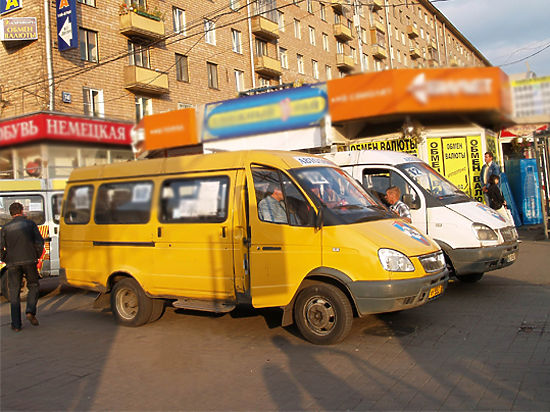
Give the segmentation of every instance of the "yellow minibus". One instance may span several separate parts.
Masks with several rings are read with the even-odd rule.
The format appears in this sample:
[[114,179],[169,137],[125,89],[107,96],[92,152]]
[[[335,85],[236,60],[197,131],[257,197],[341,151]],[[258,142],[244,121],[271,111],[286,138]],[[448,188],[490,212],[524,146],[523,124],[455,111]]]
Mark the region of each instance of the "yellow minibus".
[[305,339],[317,344],[331,344],[342,340],[350,330],[354,316],[395,311],[416,307],[440,296],[447,286],[448,274],[443,255],[438,245],[372,199],[355,180],[329,160],[303,153],[270,151],[242,151],[144,160],[75,169],[70,176],[64,195],[60,234],[61,277],[68,285],[100,292],[100,300],[109,300],[115,318],[121,325],[136,326],[158,320],[167,302],[179,308],[228,313],[239,304],[251,304],[254,308],[279,307],[283,309],[283,326],[295,323]]

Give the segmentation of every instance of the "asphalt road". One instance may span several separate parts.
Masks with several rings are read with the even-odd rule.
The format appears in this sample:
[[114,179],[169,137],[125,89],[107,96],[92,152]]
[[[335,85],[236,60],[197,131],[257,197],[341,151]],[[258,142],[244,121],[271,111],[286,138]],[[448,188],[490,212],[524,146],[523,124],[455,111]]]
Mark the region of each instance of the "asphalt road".
[[327,347],[314,346],[303,340],[294,328],[281,328],[278,324],[281,315],[279,310],[243,310],[223,315],[168,309],[160,321],[137,328],[118,327],[114,322],[111,313],[92,308],[95,295],[82,291],[57,287],[55,280],[43,283],[38,315],[40,327],[33,327],[24,320],[24,329],[18,333],[10,331],[9,304],[1,303],[1,410],[427,410],[550,410],[550,241],[521,243],[518,261],[510,267],[489,273],[477,284],[451,283],[444,297],[424,306],[396,314],[377,315],[355,320],[351,333],[343,343]]

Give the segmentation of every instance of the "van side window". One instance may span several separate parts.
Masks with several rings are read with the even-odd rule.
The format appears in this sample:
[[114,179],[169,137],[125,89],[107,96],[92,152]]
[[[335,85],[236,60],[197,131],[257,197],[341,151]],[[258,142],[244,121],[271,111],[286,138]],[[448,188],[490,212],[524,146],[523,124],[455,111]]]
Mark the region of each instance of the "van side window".
[[93,186],[89,185],[84,186],[74,186],[69,189],[66,202],[63,207],[64,207],[63,215],[66,224],[86,224],[89,222],[91,213],[91,202],[93,194]]
[[228,211],[228,196],[229,178],[226,176],[219,176],[215,177],[208,177],[177,179],[172,179],[164,181],[161,190],[161,199],[159,220],[164,223],[219,223],[223,222],[227,219]]
[[253,167],[252,172],[256,196],[259,219],[264,222],[288,224],[295,226],[313,226],[314,218],[313,209],[294,183],[285,175],[276,170],[260,167]]
[[44,198],[40,195],[19,195],[15,196],[0,196],[0,226],[5,224],[12,220],[12,218],[9,212],[9,207],[12,203],[17,202],[22,204],[24,209],[24,213],[29,219],[34,221],[37,225],[41,225],[45,223]]
[[391,186],[397,186],[401,192],[401,200],[412,209],[420,209],[420,199],[413,187],[398,173],[392,170],[382,169],[367,169],[369,168],[363,170],[363,186],[368,189],[377,196],[381,201],[385,203],[385,190]]
[[133,181],[127,182],[108,183],[103,184],[99,187],[95,204],[94,220],[98,224],[133,224],[148,223],[150,216],[151,203],[153,188],[153,183],[150,181]]
[[54,223],[59,224],[60,219],[62,202],[63,194],[54,194],[51,199],[52,205],[52,216]]

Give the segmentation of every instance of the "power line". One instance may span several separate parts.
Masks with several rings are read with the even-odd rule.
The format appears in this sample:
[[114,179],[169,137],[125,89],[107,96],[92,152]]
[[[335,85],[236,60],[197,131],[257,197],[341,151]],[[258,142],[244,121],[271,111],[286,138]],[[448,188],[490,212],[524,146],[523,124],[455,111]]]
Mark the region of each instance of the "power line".
[[503,67],[519,63],[537,55],[550,48],[550,43],[547,44],[537,51],[529,55],[511,62],[501,64],[496,67]]

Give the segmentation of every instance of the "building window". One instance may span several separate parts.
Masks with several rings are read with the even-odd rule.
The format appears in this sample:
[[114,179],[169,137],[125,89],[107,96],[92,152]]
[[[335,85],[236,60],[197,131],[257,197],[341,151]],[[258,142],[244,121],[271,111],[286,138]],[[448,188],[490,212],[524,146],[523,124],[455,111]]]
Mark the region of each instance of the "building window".
[[232,37],[232,50],[237,53],[242,54],[241,39],[241,32],[237,30],[233,29],[231,29]]
[[177,33],[181,33],[185,34],[186,21],[185,18],[185,11],[182,9],[175,7],[173,7],[173,24],[174,32]]
[[368,38],[367,31],[365,28],[361,28],[361,34],[360,38],[362,43],[365,44],[369,43],[368,42]]
[[229,2],[231,10],[236,11],[239,9],[239,0],[229,0]]
[[316,60],[312,60],[312,74],[314,78],[315,79],[319,79],[319,70],[318,63]]
[[328,35],[326,33],[322,33],[322,36],[323,50],[328,51],[329,51],[329,42]]
[[332,75],[331,68],[329,65],[326,65],[325,68],[325,74],[326,80],[330,80],[332,79]]
[[204,26],[205,40],[207,44],[216,45],[215,26],[215,22],[211,20],[205,19],[204,20]]
[[273,22],[277,22],[278,15],[278,11],[277,7],[276,0],[254,0],[254,15],[260,15],[264,17]]
[[343,54],[344,52],[344,43],[343,43],[339,41],[338,40],[336,44],[337,46],[337,54]]
[[78,0],[78,2],[84,4],[95,7],[95,0]]
[[288,69],[288,57],[287,50],[283,48],[279,48],[279,56],[282,68]]
[[284,13],[280,11],[278,11],[278,25],[279,31],[284,32],[285,30],[285,24]]
[[298,73],[303,74],[304,74],[304,65],[303,56],[299,54],[297,54],[297,63]]
[[326,6],[322,3],[320,3],[320,14],[321,20],[322,20],[326,22],[327,21],[326,16]]
[[369,69],[369,65],[368,58],[367,54],[362,54],[362,62],[363,70],[365,71]]
[[145,9],[147,7],[146,0],[124,0],[125,3],[129,6],[139,8],[143,8]]
[[236,91],[239,92],[245,90],[244,83],[244,72],[240,70],[235,69],[234,72],[236,88]]
[[298,19],[294,19],[294,33],[296,38],[300,39],[301,37],[301,33],[300,22]]
[[307,10],[309,13],[313,13],[313,7],[312,0],[306,0]]
[[266,87],[270,85],[270,83],[269,79],[263,77],[259,77],[259,86],[262,87]]
[[316,45],[316,37],[315,28],[309,26],[309,36],[310,44],[314,46]]
[[128,44],[128,50],[129,64],[137,66],[146,68],[150,68],[149,48],[140,44],[129,41]]
[[385,47],[385,34],[377,30],[375,30],[375,34],[376,42],[375,44],[381,46],[381,47]]
[[213,63],[207,62],[208,85],[209,88],[214,89],[218,89],[218,76],[217,69],[218,65]]
[[98,117],[104,117],[104,112],[103,91],[85,87],[84,86],[83,90],[84,114],[89,116]]
[[175,55],[176,71],[176,76],[178,81],[187,82],[189,82],[188,62],[188,58],[187,56],[176,53]]
[[96,31],[89,30],[81,28],[79,29],[80,49],[81,59],[86,61],[93,62],[98,62],[98,56],[97,45],[98,35]]
[[340,24],[342,20],[342,15],[341,15],[338,13],[334,13],[334,24]]
[[260,56],[259,57],[268,55],[267,50],[267,42],[263,40],[257,39],[255,40],[256,50],[256,56]]
[[356,49],[352,47],[350,47],[350,58],[351,56],[355,64],[357,64],[357,58]]
[[146,115],[150,115],[153,113],[152,106],[152,99],[150,98],[145,97],[141,96],[136,96],[135,98],[136,118],[136,122],[138,122]]

